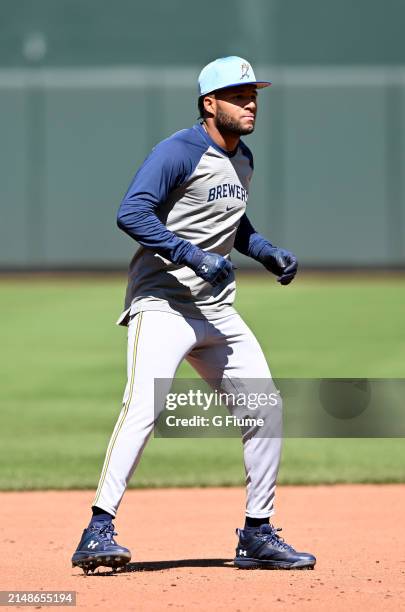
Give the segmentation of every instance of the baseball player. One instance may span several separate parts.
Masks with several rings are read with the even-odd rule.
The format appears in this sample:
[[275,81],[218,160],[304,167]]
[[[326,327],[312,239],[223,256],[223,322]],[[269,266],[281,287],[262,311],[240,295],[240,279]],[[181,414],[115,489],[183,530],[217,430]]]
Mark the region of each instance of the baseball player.
[[[221,389],[235,381],[259,379],[272,388],[271,374],[259,343],[234,308],[235,280],[230,255],[233,248],[259,262],[277,277],[280,285],[289,285],[297,271],[297,260],[291,252],[274,246],[254,229],[245,212],[253,166],[252,154],[240,137],[254,132],[258,90],[272,84],[268,81],[257,81],[250,63],[238,56],[219,58],[205,66],[198,77],[200,122],[187,129],[181,130],[156,145],[137,172],[119,208],[117,225],[141,245],[130,264],[125,308],[117,323],[128,326],[127,382],[121,411],[110,441],[92,509],[93,515],[72,558],[72,565],[82,567],[86,574],[101,565],[116,568],[130,562],[130,551],[116,542],[113,519],[155,423],[154,378],[172,380],[181,361],[186,358],[205,381],[219,380]],[[281,447],[281,435],[268,437],[259,434],[256,427],[242,431],[243,450],[246,475],[246,515],[243,529],[237,529],[238,541],[234,563],[238,568],[313,568],[316,560],[312,554],[297,552],[280,537],[268,519],[272,515]]]

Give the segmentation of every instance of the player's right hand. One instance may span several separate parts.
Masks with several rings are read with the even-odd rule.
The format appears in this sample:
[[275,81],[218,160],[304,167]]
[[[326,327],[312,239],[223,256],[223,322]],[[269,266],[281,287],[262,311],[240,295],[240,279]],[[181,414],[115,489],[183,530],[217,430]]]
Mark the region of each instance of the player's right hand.
[[233,269],[232,263],[220,255],[213,253],[206,253],[195,271],[196,275],[208,282],[214,287],[225,281],[231,273]]

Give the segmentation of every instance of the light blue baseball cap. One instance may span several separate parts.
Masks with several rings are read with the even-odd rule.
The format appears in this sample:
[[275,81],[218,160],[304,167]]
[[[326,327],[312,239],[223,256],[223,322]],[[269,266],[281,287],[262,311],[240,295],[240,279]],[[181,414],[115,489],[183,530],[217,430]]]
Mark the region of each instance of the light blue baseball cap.
[[254,84],[258,88],[263,88],[271,85],[271,81],[257,81],[253,69],[248,61],[238,56],[229,56],[214,60],[203,68],[198,78],[199,92],[199,97],[219,89],[247,84]]

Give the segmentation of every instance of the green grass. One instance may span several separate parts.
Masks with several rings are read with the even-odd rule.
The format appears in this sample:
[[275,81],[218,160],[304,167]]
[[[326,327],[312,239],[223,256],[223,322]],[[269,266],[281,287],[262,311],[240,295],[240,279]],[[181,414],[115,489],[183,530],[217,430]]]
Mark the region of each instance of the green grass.
[[[0,391],[1,426],[0,435],[0,489],[95,487],[110,434],[120,408],[125,378],[126,332],[113,324],[119,314],[125,287],[125,278],[83,279],[4,279],[0,281],[1,386]],[[240,277],[238,285],[237,307],[260,341],[275,377],[360,377],[405,378],[405,331],[403,311],[405,300],[405,279],[392,277],[374,279],[303,277],[288,289],[280,287],[268,276]],[[405,478],[405,445],[402,439],[289,439],[285,441],[280,479],[283,483],[382,482],[403,482]],[[133,481],[134,486],[198,486],[243,484],[242,446],[238,439],[151,439]],[[185,364],[178,373],[182,376],[194,376],[190,367]]]

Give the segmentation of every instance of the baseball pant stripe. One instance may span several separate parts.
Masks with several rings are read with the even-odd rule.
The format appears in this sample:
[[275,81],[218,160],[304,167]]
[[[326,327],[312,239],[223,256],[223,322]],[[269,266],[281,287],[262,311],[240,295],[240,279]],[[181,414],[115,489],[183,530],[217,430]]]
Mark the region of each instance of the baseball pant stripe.
[[143,313],[139,312],[138,318],[133,351],[133,358],[131,376],[129,393],[128,398],[122,411],[121,417],[116,427],[115,432],[110,441],[102,473],[99,484],[93,504],[95,507],[99,498],[102,487],[104,483],[110,460],[111,454],[115,445],[117,438],[126,418],[131,401],[134,387],[135,373],[137,350],[138,342],[140,331]]

